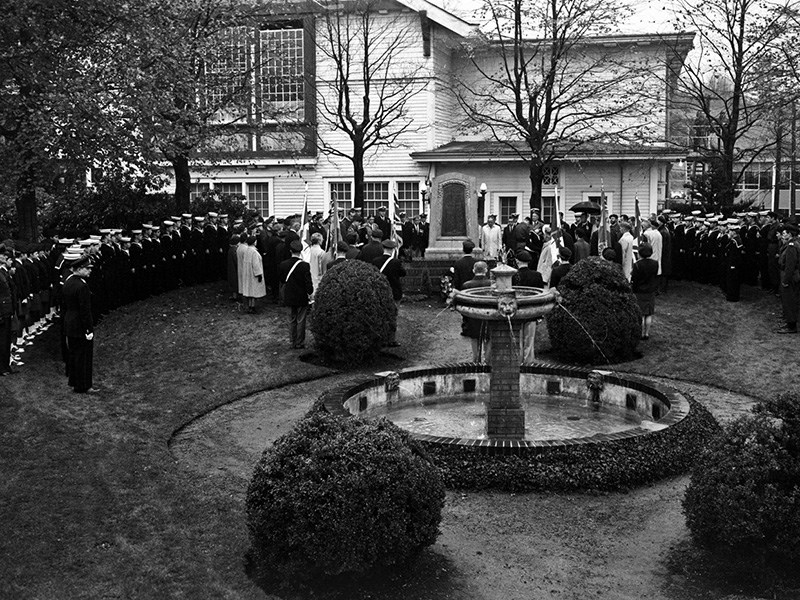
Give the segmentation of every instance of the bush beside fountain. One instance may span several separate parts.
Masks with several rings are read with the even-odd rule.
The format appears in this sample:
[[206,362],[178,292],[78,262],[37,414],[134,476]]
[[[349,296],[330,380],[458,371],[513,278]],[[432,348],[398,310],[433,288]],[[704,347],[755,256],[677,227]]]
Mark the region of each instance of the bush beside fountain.
[[624,361],[633,358],[641,335],[641,314],[634,294],[618,265],[597,257],[590,257],[576,263],[558,286],[563,309],[552,311],[546,319],[550,341],[553,349],[560,358],[572,363],[587,364],[605,364]]

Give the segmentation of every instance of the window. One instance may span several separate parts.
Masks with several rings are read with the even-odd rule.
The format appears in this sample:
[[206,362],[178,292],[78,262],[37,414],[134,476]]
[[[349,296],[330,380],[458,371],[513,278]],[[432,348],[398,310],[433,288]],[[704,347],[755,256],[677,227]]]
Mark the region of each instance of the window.
[[194,183],[190,185],[190,201],[194,201],[210,191],[210,183]]
[[542,211],[541,215],[542,221],[551,225],[555,227],[556,221],[555,198],[552,196],[542,196]]
[[499,223],[503,225],[508,224],[511,214],[517,213],[518,198],[515,196],[498,196],[499,210]]
[[262,62],[260,70],[260,85],[261,109],[265,119],[272,120],[303,120],[305,116],[304,47],[304,33],[302,27],[264,29],[260,30],[260,38]]
[[334,192],[336,193],[337,199],[337,203],[339,210],[343,210],[346,212],[353,206],[352,191],[352,187],[350,182],[330,182],[329,187],[331,201],[332,201]]
[[235,183],[214,183],[214,189],[217,195],[221,196],[228,195],[242,195],[242,184],[237,182]]
[[213,111],[227,111],[233,119],[238,119],[246,117],[250,96],[250,63],[248,53],[250,45],[247,27],[232,27],[219,34],[218,44],[214,48],[206,63],[205,82],[206,102]]
[[[780,182],[780,189],[789,189],[791,180],[790,173],[790,169],[784,167],[781,171],[779,182]],[[794,176],[794,181],[796,184],[800,184],[800,172],[795,171]]]
[[542,184],[548,186],[559,186],[559,168],[556,166],[547,166],[543,168],[543,177]]
[[399,181],[397,184],[397,203],[396,212],[405,212],[407,217],[411,218],[416,215],[420,214],[420,193],[418,181]]
[[364,200],[363,213],[365,217],[377,214],[377,210],[381,207],[386,207],[388,210],[389,200],[389,186],[388,182],[364,182]]
[[265,182],[261,183],[247,183],[247,192],[248,208],[258,211],[263,218],[269,217],[269,198],[270,184]]

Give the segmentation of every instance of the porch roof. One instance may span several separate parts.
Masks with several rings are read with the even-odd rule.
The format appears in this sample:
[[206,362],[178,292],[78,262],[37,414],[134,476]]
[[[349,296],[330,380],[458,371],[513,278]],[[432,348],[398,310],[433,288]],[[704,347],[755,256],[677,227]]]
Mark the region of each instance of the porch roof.
[[[677,161],[686,159],[686,151],[676,147],[656,145],[589,142],[574,148],[572,144],[557,144],[555,148],[555,160],[560,162],[580,160],[585,161],[633,161],[642,160]],[[526,144],[521,142],[475,141],[453,141],[432,150],[413,152],[409,155],[418,162],[440,163],[453,162],[521,162],[526,150]]]

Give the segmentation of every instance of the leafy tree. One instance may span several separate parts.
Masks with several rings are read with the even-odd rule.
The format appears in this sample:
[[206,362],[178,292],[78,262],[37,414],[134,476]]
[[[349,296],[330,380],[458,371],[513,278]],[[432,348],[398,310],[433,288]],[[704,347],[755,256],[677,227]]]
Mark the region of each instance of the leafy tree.
[[[378,0],[357,0],[344,4],[327,0],[321,3],[322,13],[316,39],[317,48],[322,58],[317,67],[318,147],[325,154],[348,159],[353,163],[354,184],[353,199],[355,207],[363,207],[364,193],[365,159],[380,149],[401,145],[404,137],[420,129],[408,115],[409,102],[425,89],[419,78],[425,75],[424,63],[416,61],[410,49],[423,47],[418,34],[419,26],[414,27],[407,14],[387,12]],[[330,132],[342,134],[350,141],[351,149],[345,149],[330,136]]]
[[30,240],[38,236],[37,195],[54,188],[68,170],[88,168],[96,157],[115,152],[120,145],[113,143],[117,133],[117,124],[107,118],[115,74],[108,60],[119,43],[116,33],[125,29],[126,13],[123,3],[109,3],[96,0],[51,0],[47,2],[20,0],[3,3],[3,18],[0,22],[0,61],[4,65],[0,73],[0,159],[4,172],[4,193],[15,198],[19,237]]

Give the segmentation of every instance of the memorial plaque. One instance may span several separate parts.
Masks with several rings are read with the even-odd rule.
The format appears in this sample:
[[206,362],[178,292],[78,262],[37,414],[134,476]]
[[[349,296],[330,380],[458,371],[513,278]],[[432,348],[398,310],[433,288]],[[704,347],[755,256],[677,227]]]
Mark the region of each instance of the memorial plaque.
[[442,188],[442,204],[441,235],[444,237],[463,237],[467,235],[466,211],[466,188],[463,184],[457,183],[447,183]]

